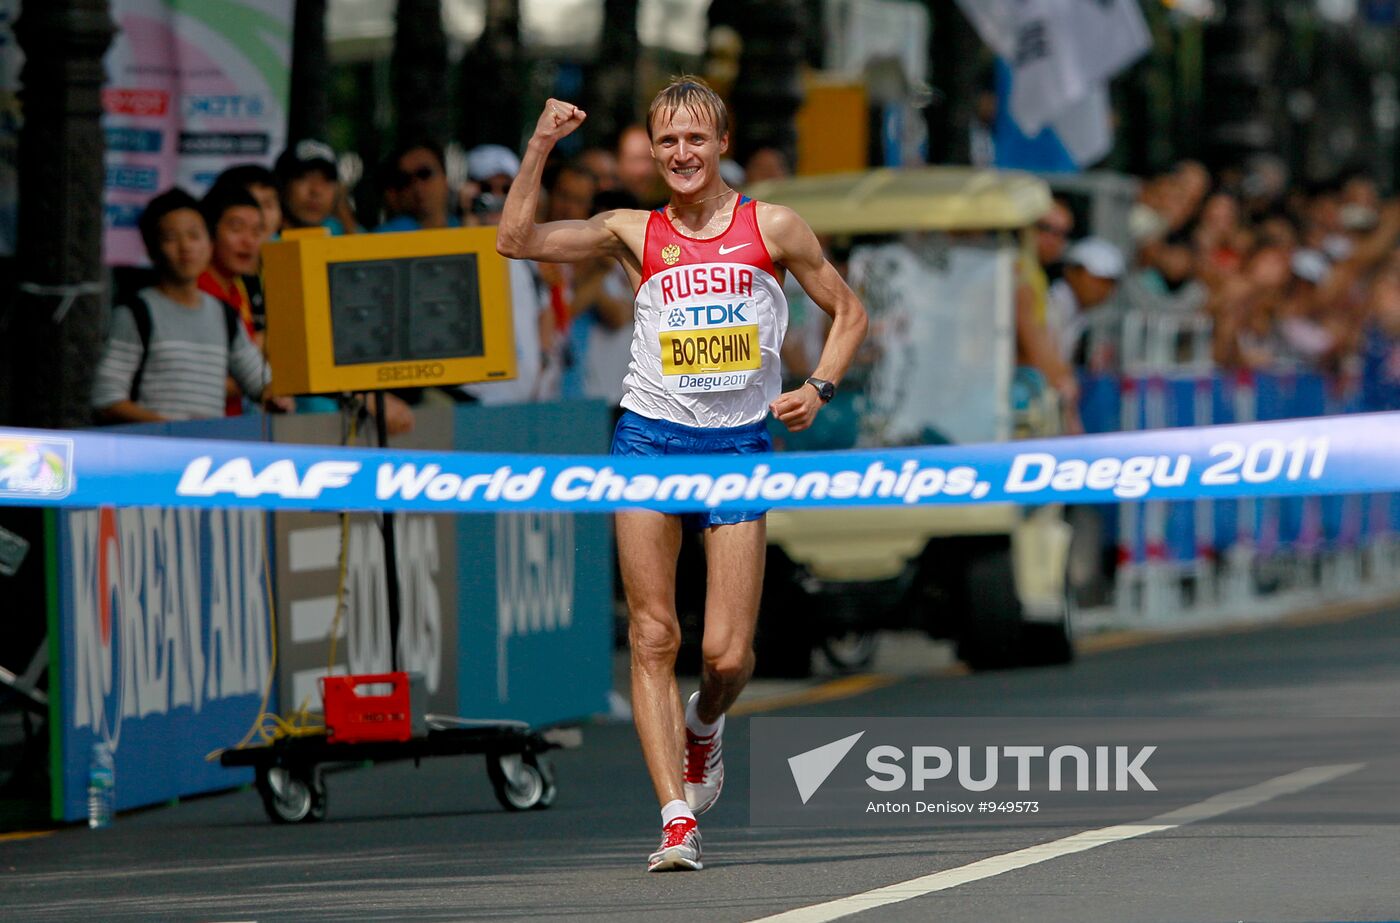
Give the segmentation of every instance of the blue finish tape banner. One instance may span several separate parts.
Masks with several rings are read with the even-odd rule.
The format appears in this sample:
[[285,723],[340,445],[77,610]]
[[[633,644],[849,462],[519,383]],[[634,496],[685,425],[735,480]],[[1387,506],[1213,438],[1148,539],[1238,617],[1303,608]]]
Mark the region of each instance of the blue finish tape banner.
[[669,512],[708,509],[937,505],[981,503],[1088,503],[1258,496],[1297,496],[1400,491],[1400,413],[1338,416],[1242,425],[1171,429],[994,444],[753,456],[623,457],[375,450],[162,438],[99,433],[0,430],[0,503],[15,505],[213,507],[337,510],[384,509],[450,513],[530,511],[602,512],[637,506]]

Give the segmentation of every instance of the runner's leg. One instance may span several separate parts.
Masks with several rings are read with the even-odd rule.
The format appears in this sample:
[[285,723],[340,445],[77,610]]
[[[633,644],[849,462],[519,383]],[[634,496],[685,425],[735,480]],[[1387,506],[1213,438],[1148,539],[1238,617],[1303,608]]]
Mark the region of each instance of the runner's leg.
[[649,511],[636,510],[617,513],[615,518],[620,567],[629,610],[632,706],[634,721],[660,806],[683,798],[682,767],[684,746],[683,713],[674,667],[682,638],[675,606],[676,565],[681,541],[680,517]]
[[754,668],[753,643],[761,593],[766,551],[766,520],[761,518],[753,521],[710,527],[705,534],[707,569],[706,606],[702,646],[703,662],[701,690],[697,708],[698,717],[707,724],[713,724],[730,708],[750,679]]

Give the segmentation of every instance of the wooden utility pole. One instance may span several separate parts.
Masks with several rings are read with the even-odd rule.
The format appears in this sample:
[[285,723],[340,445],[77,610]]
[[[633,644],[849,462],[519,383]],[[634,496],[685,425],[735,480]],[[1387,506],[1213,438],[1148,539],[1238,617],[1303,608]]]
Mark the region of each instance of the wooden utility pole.
[[107,0],[50,0],[26,3],[13,30],[26,57],[20,80],[24,117],[18,145],[19,200],[16,257],[18,292],[9,307],[0,342],[5,344],[8,375],[0,372],[9,400],[0,400],[7,420],[20,425],[50,428],[80,427],[91,422],[91,389],[105,331],[102,250],[105,146],[100,123],[105,68],[102,60],[115,32]]

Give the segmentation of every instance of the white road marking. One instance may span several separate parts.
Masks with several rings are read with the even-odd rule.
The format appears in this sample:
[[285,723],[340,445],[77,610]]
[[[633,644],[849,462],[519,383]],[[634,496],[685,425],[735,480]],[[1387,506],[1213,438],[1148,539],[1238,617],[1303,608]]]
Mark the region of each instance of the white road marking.
[[1359,770],[1364,763],[1312,767],[1287,774],[1256,785],[1216,795],[1203,801],[1132,824],[1122,824],[1085,832],[862,893],[765,917],[754,923],[819,923],[916,898],[1086,850],[1212,818],[1310,788]]

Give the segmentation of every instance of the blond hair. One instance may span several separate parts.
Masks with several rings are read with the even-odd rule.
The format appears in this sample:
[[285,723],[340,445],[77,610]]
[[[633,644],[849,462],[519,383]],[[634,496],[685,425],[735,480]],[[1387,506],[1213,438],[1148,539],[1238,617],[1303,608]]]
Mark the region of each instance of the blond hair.
[[649,138],[653,135],[655,121],[658,115],[669,116],[682,109],[687,110],[694,116],[707,115],[715,126],[717,137],[722,137],[728,133],[728,112],[723,100],[702,78],[687,74],[683,74],[673,78],[670,83],[657,94],[650,105],[647,117],[647,127]]

